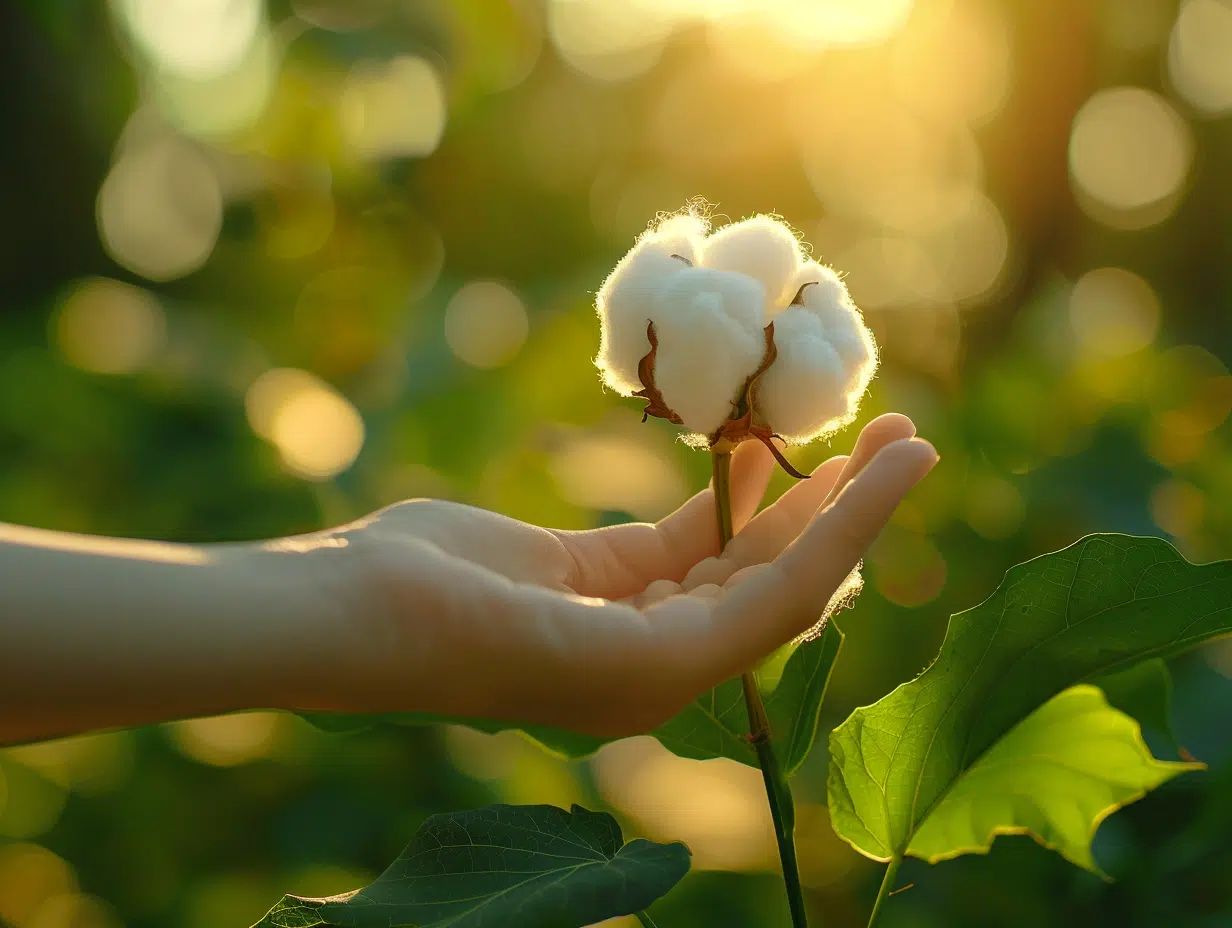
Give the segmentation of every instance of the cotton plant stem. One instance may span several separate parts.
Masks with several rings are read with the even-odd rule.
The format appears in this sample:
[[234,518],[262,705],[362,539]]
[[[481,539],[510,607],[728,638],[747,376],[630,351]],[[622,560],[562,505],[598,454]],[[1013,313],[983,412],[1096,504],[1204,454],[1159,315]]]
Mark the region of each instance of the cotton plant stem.
[[[807,920],[794,843],[794,805],[789,786],[773,751],[769,721],[755,675],[752,671],[746,671],[741,678],[750,728],[750,740],[756,751],[772,817],[791,912],[793,928],[806,928]],[[731,508],[730,475],[731,451],[713,450],[712,454],[714,491],[721,548],[725,548],[734,535]]]
[[882,882],[869,919],[867,928],[873,928],[876,924],[885,899],[891,894],[892,888],[899,866],[902,861],[901,855],[896,854],[890,860],[884,873]]

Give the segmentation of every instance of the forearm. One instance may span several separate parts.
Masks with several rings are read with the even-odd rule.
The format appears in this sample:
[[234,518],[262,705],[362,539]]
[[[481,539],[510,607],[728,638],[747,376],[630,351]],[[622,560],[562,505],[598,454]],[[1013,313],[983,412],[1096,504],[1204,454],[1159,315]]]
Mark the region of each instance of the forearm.
[[78,536],[0,525],[0,745],[105,727],[137,725],[254,707],[286,708],[330,705],[329,645],[336,639],[338,604],[329,589],[332,563],[341,552],[332,549],[292,550],[266,545],[189,546]]

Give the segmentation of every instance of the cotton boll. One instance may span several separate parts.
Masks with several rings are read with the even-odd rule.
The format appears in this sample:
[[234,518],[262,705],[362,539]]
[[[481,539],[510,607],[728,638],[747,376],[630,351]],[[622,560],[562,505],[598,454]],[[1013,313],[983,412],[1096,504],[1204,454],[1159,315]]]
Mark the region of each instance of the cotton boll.
[[783,223],[768,216],[756,216],[721,228],[705,240],[701,263],[708,267],[745,274],[761,282],[766,292],[765,308],[766,321],[770,321],[790,301],[795,291],[787,292],[793,273],[802,261],[799,242],[790,228]]
[[848,392],[848,370],[828,338],[820,318],[803,307],[793,305],[775,320],[774,340],[777,351],[776,359],[758,381],[754,398],[756,416],[790,443],[803,443],[836,429],[854,414],[859,394]]
[[[787,225],[769,216],[755,216],[709,234],[709,222],[692,212],[669,216],[645,232],[603,283],[595,303],[603,328],[597,365],[606,384],[626,396],[653,386],[651,413],[679,421],[694,433],[685,439],[704,448],[724,422],[734,417],[745,386],[765,358],[765,324],[773,319],[776,361],[761,375],[753,394],[753,422],[723,433],[732,440],[764,436],[766,427],[797,444],[830,433],[849,422],[877,366],[875,343],[841,279],[831,269],[804,258],[797,237]],[[638,368],[651,349],[647,323],[653,323],[657,347],[652,382],[642,383]]]
[[792,280],[795,291],[800,293],[803,307],[820,320],[828,340],[842,361],[847,373],[845,389],[863,394],[876,369],[876,347],[871,335],[853,302],[845,285],[832,269],[810,260],[804,264]]
[[595,362],[606,385],[623,395],[631,395],[642,388],[638,375],[638,363],[651,350],[646,331],[650,305],[664,289],[672,277],[694,264],[707,226],[706,221],[690,214],[681,214],[670,218],[644,233],[606,279],[597,296],[596,308],[601,321],[601,347]]
[[765,351],[765,337],[761,321],[764,292],[759,283],[747,277],[700,268],[687,269],[674,276],[651,310],[658,342],[653,377],[666,405],[679,415],[685,427],[703,435],[713,434],[731,414],[744,384],[760,365]]

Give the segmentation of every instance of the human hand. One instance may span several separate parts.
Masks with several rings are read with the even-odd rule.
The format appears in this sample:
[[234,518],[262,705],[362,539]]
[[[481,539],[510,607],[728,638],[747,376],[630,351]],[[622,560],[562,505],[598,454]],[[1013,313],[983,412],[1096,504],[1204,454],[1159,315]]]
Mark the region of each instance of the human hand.
[[551,531],[468,506],[428,499],[397,504],[331,535],[346,539],[359,592],[345,652],[352,656],[352,680],[344,685],[345,711],[425,711],[545,724],[609,737],[645,731],[672,716],[700,692],[743,671],[815,622],[906,493],[936,462],[936,453],[903,415],[884,415],[865,427],[851,457],[834,457],[755,516],[774,462],[758,443],[743,443],[734,456],[732,471],[733,516],[738,535],[719,556],[712,491],[704,490],[656,525],[630,524],[583,532]]
[[903,497],[936,464],[936,453],[904,416],[889,414],[866,425],[850,458],[836,456],[755,516],[774,462],[764,447],[749,441],[737,448],[732,465],[732,505],[737,535],[720,556],[712,491],[704,490],[656,525],[632,524],[581,532],[548,530],[469,506],[435,500],[415,500],[389,507],[357,523],[310,538],[345,546],[347,581],[340,705],[310,707],[357,712],[417,711],[544,724],[611,738],[646,731],[672,716],[699,693],[747,669],[816,622]]

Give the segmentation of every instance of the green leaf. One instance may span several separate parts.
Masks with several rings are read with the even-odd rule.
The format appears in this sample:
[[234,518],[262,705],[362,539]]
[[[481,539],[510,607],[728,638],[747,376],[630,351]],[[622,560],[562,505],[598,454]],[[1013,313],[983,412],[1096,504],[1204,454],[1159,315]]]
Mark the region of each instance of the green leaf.
[[1161,539],[1101,534],[1012,568],[989,600],[952,618],[938,657],[926,671],[871,706],[858,709],[832,733],[828,789],[831,819],[837,833],[866,855],[884,861],[906,852],[918,828],[987,751],[1044,702],[1073,684],[1128,667],[1147,658],[1167,656],[1232,631],[1232,562],[1194,566]]
[[[843,635],[831,620],[819,636],[796,647],[783,668],[776,687],[763,695],[777,754],[785,774],[790,776],[800,767],[812,747],[820,709],[832,669],[842,644]],[[725,682],[697,699],[678,715],[652,733],[668,749],[679,756],[700,759],[725,757],[758,767],[756,752],[747,739],[748,721],[741,682],[734,679]]]
[[690,853],[682,843],[660,845],[640,838],[623,845],[620,827],[609,814],[591,812],[575,805],[570,813],[552,806],[497,806],[429,817],[400,856],[373,884],[350,893],[318,900],[286,895],[255,928],[312,928],[319,925],[358,928],[572,928],[639,911],[669,891],[689,871]]
[[[780,760],[787,776],[798,770],[813,745],[821,704],[844,636],[831,620],[817,637],[792,647],[773,688],[765,691],[765,703]],[[728,758],[758,767],[756,754],[747,739],[748,725],[740,679],[732,679],[700,696],[675,717],[651,733],[676,755],[697,759]],[[409,713],[379,716],[352,716],[324,713],[300,713],[310,722],[330,732],[360,729],[380,720],[409,725],[441,723],[460,724],[489,733],[516,729],[554,754],[574,758],[592,755],[606,740],[542,726],[521,726],[507,721]]]
[[907,853],[933,863],[966,853],[985,853],[997,835],[1026,833],[1079,866],[1099,872],[1090,853],[1091,841],[1100,822],[1113,812],[1180,773],[1202,768],[1203,764],[1160,761],[1152,757],[1133,718],[1109,706],[1100,688],[1082,683],[1058,694],[1022,721],[966,770],[922,823],[909,843]]
[[299,715],[316,727],[329,733],[345,733],[364,730],[381,723],[387,723],[414,727],[435,724],[453,724],[462,725],[487,733],[515,730],[551,753],[565,758],[577,758],[590,756],[608,740],[544,726],[519,726],[508,721],[426,713],[392,713],[371,715],[300,711]]
[[1172,724],[1171,710],[1172,702],[1172,678],[1166,662],[1161,658],[1151,658],[1123,670],[1097,677],[1091,681],[1103,691],[1110,705],[1133,718],[1145,729],[1149,729],[1166,738],[1170,746],[1179,756],[1181,747]]
[[320,730],[331,733],[346,733],[356,731],[365,730],[380,722],[385,717],[378,715],[337,713],[301,710],[297,714]]

